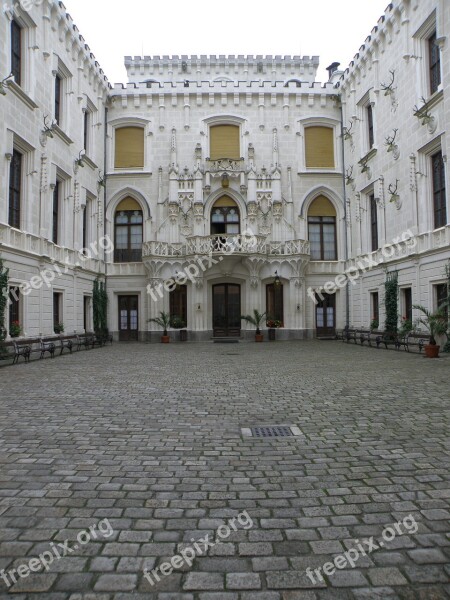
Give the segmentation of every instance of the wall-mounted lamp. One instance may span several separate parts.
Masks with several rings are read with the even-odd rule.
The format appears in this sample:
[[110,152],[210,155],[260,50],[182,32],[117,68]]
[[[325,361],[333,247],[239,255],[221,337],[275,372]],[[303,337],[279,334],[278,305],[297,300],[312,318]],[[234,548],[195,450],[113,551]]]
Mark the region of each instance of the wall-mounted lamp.
[[223,188],[228,188],[229,186],[229,177],[227,173],[226,172],[222,174],[221,180],[221,184]]
[[0,82],[0,94],[5,96],[6,94],[6,89],[8,86],[8,82],[13,78],[13,74],[11,72],[11,74],[2,80]]
[[300,306],[298,303],[296,308],[298,312],[299,310],[300,312]]
[[279,286],[281,285],[281,281],[277,271],[276,269],[275,274],[274,282],[273,282],[275,286]]

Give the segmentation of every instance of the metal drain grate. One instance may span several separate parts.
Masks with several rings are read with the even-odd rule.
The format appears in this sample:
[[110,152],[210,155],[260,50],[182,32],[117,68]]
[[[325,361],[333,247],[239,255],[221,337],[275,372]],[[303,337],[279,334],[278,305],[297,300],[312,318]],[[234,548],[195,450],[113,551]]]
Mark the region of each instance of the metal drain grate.
[[302,435],[301,431],[298,427],[294,426],[280,425],[275,426],[260,426],[248,428],[242,428],[241,431],[243,436],[246,437],[265,438],[272,437],[290,437]]

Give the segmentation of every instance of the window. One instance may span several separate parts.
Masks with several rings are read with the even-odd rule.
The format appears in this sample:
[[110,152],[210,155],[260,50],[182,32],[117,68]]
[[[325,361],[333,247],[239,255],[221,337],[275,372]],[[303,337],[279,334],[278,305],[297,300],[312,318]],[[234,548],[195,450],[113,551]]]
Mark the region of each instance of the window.
[[368,148],[369,150],[373,148],[374,144],[374,125],[373,112],[373,108],[371,104],[368,104],[366,108],[367,121],[368,141]]
[[447,221],[446,199],[445,166],[441,150],[431,157],[432,173],[433,206],[434,214],[434,228],[439,228],[445,226]]
[[210,160],[227,159],[238,160],[241,158],[240,153],[240,128],[236,125],[216,125],[210,127]]
[[274,283],[266,285],[266,315],[267,320],[275,320],[280,321],[283,325],[284,321],[283,298],[283,286],[281,283],[277,284]]
[[63,295],[59,292],[55,292],[53,295],[53,326],[55,333],[58,329],[58,325],[62,322],[62,299]]
[[52,241],[55,245],[59,243],[59,233],[60,211],[60,196],[61,184],[57,180],[53,192],[53,200],[52,223]]
[[371,241],[371,252],[375,251],[379,248],[378,233],[378,214],[377,205],[374,194],[369,195],[370,209],[370,219]]
[[123,127],[115,130],[115,168],[119,169],[144,168],[144,129],[141,127]]
[[309,209],[308,214],[308,237],[310,244],[311,260],[337,260],[336,218],[336,212],[334,207],[330,201],[324,196],[319,196],[314,200]]
[[90,118],[91,116],[89,111],[85,110],[83,116],[83,146],[86,152],[87,154],[88,152],[89,137],[90,129]]
[[84,296],[83,299],[83,321],[84,331],[86,332],[90,330],[91,319],[90,319],[91,297],[89,296]]
[[236,204],[231,198],[224,196],[215,203],[211,211],[211,235],[224,234],[236,234],[240,233],[240,215],[238,206]]
[[22,29],[14,19],[11,23],[11,72],[17,85],[21,85],[22,81]]
[[434,285],[435,293],[435,303],[436,309],[442,308],[447,319],[449,318],[449,311],[450,301],[449,290],[446,283],[441,284]]
[[9,209],[8,222],[10,226],[20,230],[21,224],[21,205],[22,183],[22,168],[23,156],[18,150],[14,149],[10,165],[9,197]]
[[54,118],[58,125],[60,125],[61,118],[62,98],[62,79],[60,75],[56,73],[55,80],[55,89],[54,112]]
[[428,40],[429,69],[429,76],[430,92],[431,94],[435,93],[438,89],[441,82],[440,49],[436,42],[437,37],[435,31]]
[[88,228],[87,219],[88,208],[88,204],[87,202],[83,210],[82,223],[82,248],[85,249],[87,248],[88,241],[87,239],[88,235],[87,226]]
[[331,127],[315,126],[305,128],[305,146],[306,168],[320,168],[325,169],[330,168],[335,169],[334,148],[334,131]]
[[116,211],[115,218],[115,239],[114,262],[140,262],[142,258],[143,226],[143,214],[140,206],[133,198],[125,198],[119,205]]
[[372,292],[371,295],[371,320],[377,322],[379,327],[379,293],[377,292]]
[[9,290],[9,332],[10,336],[14,324],[20,324],[20,291],[18,287],[10,287]]
[[186,327],[187,321],[187,285],[179,285],[169,294],[170,310],[170,316],[171,320],[176,317],[182,320]]
[[403,302],[403,310],[402,319],[412,322],[412,288],[405,288],[402,290]]

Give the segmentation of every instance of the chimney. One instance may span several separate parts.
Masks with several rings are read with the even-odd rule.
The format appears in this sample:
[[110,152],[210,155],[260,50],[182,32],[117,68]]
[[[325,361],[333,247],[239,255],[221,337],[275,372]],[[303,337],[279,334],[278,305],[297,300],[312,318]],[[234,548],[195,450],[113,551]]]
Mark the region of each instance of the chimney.
[[335,73],[340,65],[340,63],[338,62],[333,62],[326,70],[328,71],[329,75],[329,79],[331,79],[333,74]]

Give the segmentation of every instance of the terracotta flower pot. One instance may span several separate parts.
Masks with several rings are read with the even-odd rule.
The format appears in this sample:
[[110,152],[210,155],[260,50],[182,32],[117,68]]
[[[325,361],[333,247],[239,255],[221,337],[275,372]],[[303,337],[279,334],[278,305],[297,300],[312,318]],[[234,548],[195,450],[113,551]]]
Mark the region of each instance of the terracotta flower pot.
[[161,336],[161,343],[166,343],[166,344],[170,342],[170,338],[167,334],[167,336],[162,335],[164,336]]
[[263,342],[264,337],[263,334],[255,334],[255,342]]
[[424,346],[425,354],[427,357],[432,358],[438,358],[439,356],[440,345],[434,345],[428,344]]

